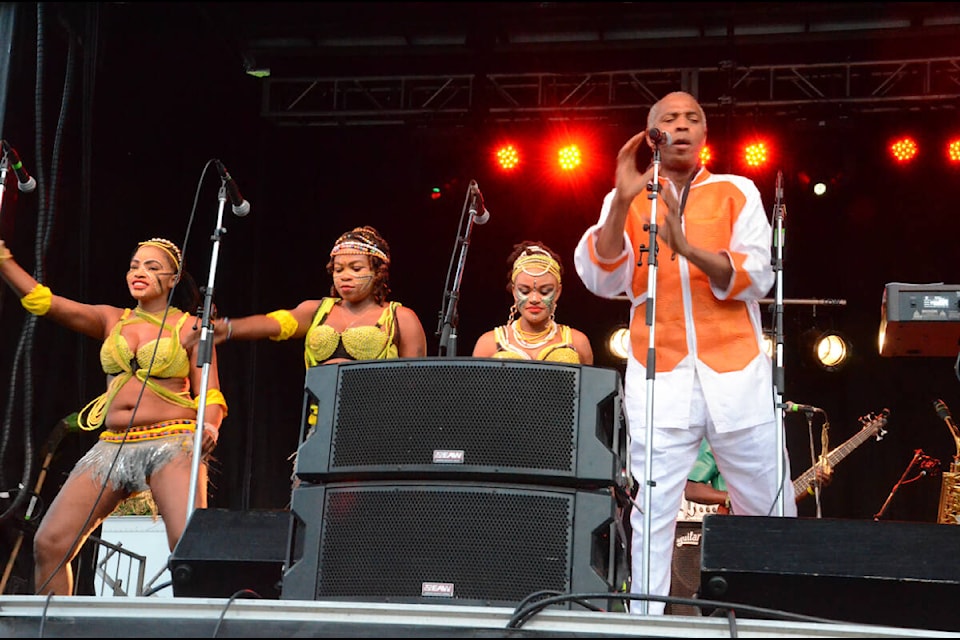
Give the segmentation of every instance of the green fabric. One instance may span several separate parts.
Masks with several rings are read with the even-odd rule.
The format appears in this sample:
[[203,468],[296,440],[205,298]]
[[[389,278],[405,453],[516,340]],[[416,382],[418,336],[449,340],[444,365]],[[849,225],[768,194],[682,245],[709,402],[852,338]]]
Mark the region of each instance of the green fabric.
[[714,456],[706,440],[701,441],[700,448],[697,459],[688,477],[690,481],[705,483],[709,484],[717,490],[726,491],[727,487],[725,482],[718,470]]

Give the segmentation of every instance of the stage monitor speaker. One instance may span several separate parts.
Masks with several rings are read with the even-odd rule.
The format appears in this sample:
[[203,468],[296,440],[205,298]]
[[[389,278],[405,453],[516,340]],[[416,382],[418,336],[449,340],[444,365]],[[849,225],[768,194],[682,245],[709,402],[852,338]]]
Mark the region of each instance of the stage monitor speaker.
[[[588,489],[625,483],[626,429],[622,419],[620,374],[612,369],[569,364],[472,358],[426,358],[350,362],[311,368],[306,372],[304,414],[295,474],[310,483],[349,480],[420,479],[466,481],[486,481],[495,473],[499,482],[550,484]],[[314,406],[316,427],[309,427]]]
[[[960,607],[956,606],[960,590],[960,527],[934,523],[712,515],[704,517],[702,545],[701,598],[749,605],[839,621],[954,631],[960,630]],[[765,617],[745,611],[736,612],[740,617]]]
[[193,512],[186,528],[171,556],[169,567],[172,577],[174,597],[229,597],[244,589],[249,589],[266,599],[279,599],[280,585],[291,527],[290,511],[234,511],[222,509],[198,509]]
[[[673,552],[670,595],[674,597],[692,599],[697,598],[700,584],[702,527],[700,521],[678,521],[676,525],[675,540]],[[692,605],[673,603],[667,603],[665,607],[665,613],[669,615],[683,615],[700,616],[701,612],[699,608]]]
[[[532,594],[613,593],[627,584],[625,548],[615,502],[608,491],[580,491],[562,487],[538,489],[509,485],[389,482],[301,485],[293,491],[292,506],[294,525],[281,598],[296,600],[345,600],[434,604],[516,606]],[[599,605],[609,610],[626,610],[621,601],[603,599]],[[574,608],[570,603],[553,607]]]

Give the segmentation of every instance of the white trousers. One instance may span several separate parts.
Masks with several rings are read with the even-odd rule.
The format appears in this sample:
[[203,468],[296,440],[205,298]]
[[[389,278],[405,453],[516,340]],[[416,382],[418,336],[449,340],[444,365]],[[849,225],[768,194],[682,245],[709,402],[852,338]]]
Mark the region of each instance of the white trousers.
[[[720,472],[727,483],[733,514],[776,516],[778,493],[783,490],[783,516],[795,517],[797,513],[788,456],[785,447],[778,453],[776,421],[727,433],[717,433],[705,405],[702,392],[697,381],[691,405],[691,425],[688,429],[655,428],[652,437],[651,503],[650,507],[651,531],[649,554],[649,590],[642,579],[645,554],[644,530],[645,486],[646,429],[642,428],[631,429],[631,471],[637,483],[636,503],[631,512],[632,593],[668,596],[670,591],[672,561],[674,549],[676,520],[687,478],[697,457],[701,439],[706,438],[711,446]],[[651,614],[663,614],[666,603],[649,601],[646,610]],[[631,601],[630,611],[634,613],[643,613],[642,601]],[[777,477],[778,455],[783,455],[784,475]],[[626,416],[630,416],[629,399]]]

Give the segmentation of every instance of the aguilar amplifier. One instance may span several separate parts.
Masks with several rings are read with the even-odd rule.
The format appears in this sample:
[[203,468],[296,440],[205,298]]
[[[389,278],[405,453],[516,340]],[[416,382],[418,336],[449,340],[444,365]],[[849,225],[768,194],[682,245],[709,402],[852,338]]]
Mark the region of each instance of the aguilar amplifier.
[[946,285],[942,284],[916,285],[892,283],[886,285],[883,295],[881,321],[879,333],[879,348],[881,356],[956,356],[960,350],[960,285]]

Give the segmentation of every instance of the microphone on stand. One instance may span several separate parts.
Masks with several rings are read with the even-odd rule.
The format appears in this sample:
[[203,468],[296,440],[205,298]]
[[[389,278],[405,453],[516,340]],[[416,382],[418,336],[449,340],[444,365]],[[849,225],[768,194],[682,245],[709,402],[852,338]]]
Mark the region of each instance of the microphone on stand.
[[672,143],[672,137],[670,133],[656,128],[650,128],[647,133],[647,138],[657,146],[670,146]]
[[482,225],[489,221],[490,213],[485,206],[483,197],[476,181],[472,179],[469,185],[470,201],[469,212],[475,224]]
[[245,217],[250,211],[250,203],[243,198],[236,183],[220,160],[214,160],[216,167],[221,179],[222,179],[232,206],[233,213],[239,217]]
[[824,410],[818,407],[812,406],[813,405],[798,404],[791,401],[787,401],[782,405],[785,410],[789,412],[801,412],[810,415],[818,413],[825,414]]
[[6,140],[2,140],[2,145],[3,151],[9,158],[10,166],[14,171],[18,180],[18,189],[22,192],[32,192],[36,187],[36,181],[27,171],[23,166],[22,162],[16,151]]

